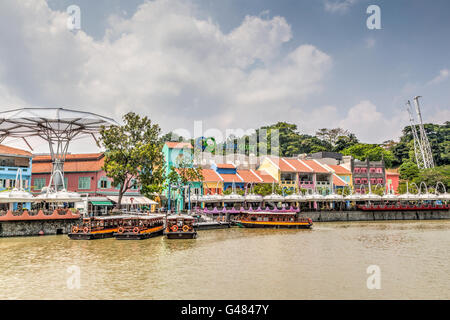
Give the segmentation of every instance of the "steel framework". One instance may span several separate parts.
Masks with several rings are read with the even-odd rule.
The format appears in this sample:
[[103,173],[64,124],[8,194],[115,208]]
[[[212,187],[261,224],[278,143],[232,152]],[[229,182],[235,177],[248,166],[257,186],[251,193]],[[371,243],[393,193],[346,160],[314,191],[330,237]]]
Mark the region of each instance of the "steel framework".
[[[409,99],[406,104],[409,115],[411,127],[412,132],[414,141],[414,149],[417,166],[421,169],[432,168],[434,167],[434,162],[430,144],[424,127],[420,108],[418,99],[419,100],[420,96],[417,96],[414,98],[416,115],[418,120],[417,124],[414,118],[412,107]],[[419,134],[417,131],[417,126],[419,129]]]
[[52,161],[52,176],[56,187],[63,185],[63,181],[61,181],[61,175],[55,175],[56,171],[64,172],[64,164],[70,142],[75,138],[80,138],[84,136],[92,136],[97,145],[100,145],[95,136],[99,131],[102,126],[118,125],[113,119],[105,117],[92,113],[72,110],[61,108],[21,108],[0,113],[0,143],[9,138],[21,138],[28,146],[32,150],[31,145],[27,139],[31,137],[38,137],[48,142]]

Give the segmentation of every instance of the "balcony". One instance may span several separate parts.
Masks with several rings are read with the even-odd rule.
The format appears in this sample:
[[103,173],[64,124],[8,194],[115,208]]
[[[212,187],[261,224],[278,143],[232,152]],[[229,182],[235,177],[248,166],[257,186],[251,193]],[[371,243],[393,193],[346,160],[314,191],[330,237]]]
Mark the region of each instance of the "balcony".
[[281,180],[281,186],[291,187],[296,185],[296,181],[292,180]]
[[315,186],[314,185],[313,181],[300,181],[300,188],[305,189],[311,189]]
[[15,167],[4,166],[0,166],[0,174],[16,174],[18,169],[19,168],[21,169],[23,175],[30,175],[31,171],[29,167]]
[[326,181],[316,181],[316,187],[331,187],[331,186],[330,182]]

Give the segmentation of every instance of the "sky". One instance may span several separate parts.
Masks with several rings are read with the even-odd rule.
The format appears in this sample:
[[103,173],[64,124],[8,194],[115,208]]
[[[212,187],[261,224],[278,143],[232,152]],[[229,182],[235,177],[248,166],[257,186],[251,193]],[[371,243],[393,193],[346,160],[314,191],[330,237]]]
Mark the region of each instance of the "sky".
[[[193,136],[225,135],[232,130],[248,130],[282,121],[298,124],[299,132],[313,134],[320,128],[341,127],[355,133],[362,142],[379,143],[389,139],[397,140],[409,120],[404,104],[419,94],[424,122],[440,123],[450,120],[450,2],[445,0],[424,1],[326,0],[157,0],[149,1],[127,0],[25,0],[21,1],[1,0],[0,5],[0,112],[21,107],[60,107],[97,113],[121,121],[122,114],[131,111],[148,116],[166,132],[173,130]],[[381,13],[381,29],[369,29],[366,22],[370,15],[366,12],[369,5],[378,5]],[[69,16],[67,9],[71,4],[80,7],[80,29],[75,31],[66,27]],[[96,152],[95,144],[82,140],[73,144],[70,152]],[[35,152],[45,152],[48,147],[45,143],[35,142]],[[21,147],[20,142],[12,140],[7,143]]]

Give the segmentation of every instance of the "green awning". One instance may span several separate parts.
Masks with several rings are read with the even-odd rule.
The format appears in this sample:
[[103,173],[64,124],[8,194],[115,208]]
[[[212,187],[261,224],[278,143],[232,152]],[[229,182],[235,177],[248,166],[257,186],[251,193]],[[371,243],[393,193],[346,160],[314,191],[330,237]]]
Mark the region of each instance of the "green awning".
[[94,205],[101,206],[113,206],[113,203],[110,201],[92,201],[90,202]]

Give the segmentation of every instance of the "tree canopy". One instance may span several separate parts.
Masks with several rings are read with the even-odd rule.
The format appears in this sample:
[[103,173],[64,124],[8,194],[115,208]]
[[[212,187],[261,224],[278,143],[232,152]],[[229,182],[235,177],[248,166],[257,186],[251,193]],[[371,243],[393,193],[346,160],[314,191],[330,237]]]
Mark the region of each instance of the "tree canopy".
[[143,194],[149,195],[154,192],[160,192],[164,178],[164,157],[162,151],[162,142],[159,137],[160,131],[160,127],[156,124],[152,124],[151,120],[146,116],[142,117],[132,112],[123,115],[123,120],[124,124],[120,126],[112,126],[108,128],[102,127],[100,132],[101,136],[101,142],[105,149],[105,159],[103,169],[108,177],[112,178],[114,186],[119,187],[119,192],[117,208],[120,207],[122,198],[125,192],[132,187],[140,187]]

